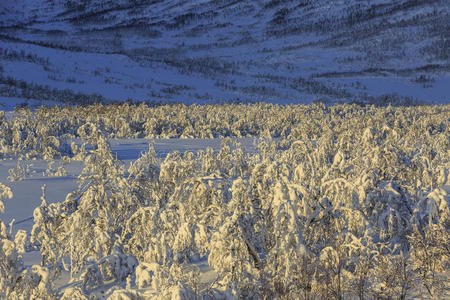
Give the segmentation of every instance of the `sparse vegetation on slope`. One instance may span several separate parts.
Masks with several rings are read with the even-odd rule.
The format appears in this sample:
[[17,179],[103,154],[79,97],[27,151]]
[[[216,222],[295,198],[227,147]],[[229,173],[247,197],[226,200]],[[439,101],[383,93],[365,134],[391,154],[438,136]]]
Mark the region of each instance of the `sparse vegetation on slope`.
[[[241,99],[290,103],[310,103],[317,98],[332,103],[359,101],[366,103],[378,103],[377,96],[398,94],[397,98],[442,103],[449,102],[448,94],[441,92],[449,83],[449,7],[445,1],[411,0],[342,1],[331,3],[325,0],[305,1],[240,1],[232,0],[192,2],[175,0],[159,1],[30,1],[21,8],[20,3],[14,7],[16,11],[3,26],[0,10],[1,45],[0,62],[5,64],[3,77],[26,82],[30,89],[49,86],[47,93],[25,93],[40,100],[50,100],[51,90],[61,101],[87,103],[85,98],[56,94],[67,89],[89,95],[101,94],[103,98],[124,101],[130,98],[136,101],[173,101],[193,103],[208,103]],[[6,97],[19,97],[20,93],[12,82],[0,83],[1,94]],[[33,76],[16,70],[23,68],[26,61],[28,69],[43,76]],[[414,80],[420,76],[430,78],[426,85]],[[181,82],[188,89],[176,89]],[[111,71],[99,70],[107,66]]]

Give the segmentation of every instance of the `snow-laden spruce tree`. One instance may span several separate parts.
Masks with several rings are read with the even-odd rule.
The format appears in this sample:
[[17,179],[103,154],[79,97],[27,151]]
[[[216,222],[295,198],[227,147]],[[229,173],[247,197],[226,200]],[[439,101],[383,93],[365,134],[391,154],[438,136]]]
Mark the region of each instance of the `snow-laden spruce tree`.
[[33,165],[29,164],[26,164],[23,159],[23,157],[19,157],[17,160],[17,164],[15,168],[12,168],[8,170],[9,176],[8,175],[8,180],[12,182],[16,181],[20,181],[24,179],[28,176],[29,176],[31,172],[30,167]]
[[10,153],[12,149],[11,150],[12,138],[12,129],[10,128],[10,124],[7,117],[6,118],[5,113],[4,111],[0,111],[0,157],[3,157],[2,158]]
[[308,298],[311,290],[314,268],[314,256],[311,252],[305,240],[303,232],[302,220],[298,214],[300,210],[299,206],[298,195],[295,185],[290,185],[286,176],[280,174],[281,180],[276,183],[274,187],[273,197],[270,205],[269,214],[271,229],[269,234],[270,244],[269,252],[267,254],[265,269],[266,276],[274,294],[280,297],[292,297],[300,292],[304,298]]
[[155,262],[163,264],[173,259],[173,243],[181,224],[184,189],[184,181],[193,175],[195,168],[192,153],[187,153],[183,156],[176,152],[168,155],[160,167],[156,167],[154,153],[150,153],[145,154],[134,164],[130,168],[130,175],[129,180],[133,192],[141,202],[143,206],[130,216],[125,225],[124,237],[127,241],[127,247],[140,261],[146,256],[146,262]]
[[414,229],[412,233],[408,238],[410,245],[411,264],[418,278],[420,284],[416,286],[420,297],[426,295],[435,298],[445,297],[446,290],[448,285],[448,271],[450,267],[450,254],[448,244],[450,237],[450,211],[449,207],[450,195],[447,191],[449,188],[448,181],[444,172],[439,180],[441,187],[433,190],[422,196],[417,204],[415,211],[414,224]]
[[[127,220],[141,204],[133,194],[124,174],[124,169],[113,156],[109,145],[103,136],[89,123],[79,129],[80,136],[88,141],[94,148],[85,158],[85,165],[79,177],[79,187],[75,192],[68,196],[66,200],[62,205],[72,205],[74,201],[76,208],[64,220],[63,225],[66,230],[64,240],[66,252],[69,256],[71,267],[71,275],[82,268],[86,260],[90,257],[97,261],[104,257],[111,255],[115,244],[119,242],[124,227]],[[92,239],[93,235],[97,239]]]
[[[8,296],[11,292],[20,276],[20,274],[23,269],[23,263],[20,256],[15,248],[15,244],[11,239],[10,233],[8,232],[4,223],[0,218],[0,281],[1,289],[3,292],[3,297]],[[0,183],[0,212],[4,213],[4,208],[3,199],[12,199],[12,193],[10,188]]]
[[244,297],[258,297],[261,288],[258,283],[262,266],[259,255],[255,250],[252,244],[250,234],[253,232],[251,216],[253,212],[251,206],[246,182],[241,179],[237,179],[233,183],[231,190],[232,196],[229,203],[221,211],[222,224],[218,228],[212,235],[209,248],[210,252],[208,258],[208,262],[219,274],[221,288],[229,292],[232,296],[237,298]]
[[[50,279],[48,268],[42,266],[34,265],[30,267],[25,267],[23,261],[16,244],[11,236],[12,232],[11,226],[8,233],[5,225],[0,218],[0,298],[5,299],[53,299],[55,296],[53,284]],[[12,194],[11,189],[0,183],[0,212],[4,212],[4,208],[3,199],[12,199]]]
[[42,188],[41,205],[35,209],[33,214],[34,222],[31,232],[30,242],[35,248],[39,249],[42,257],[41,265],[44,266],[48,264],[55,268],[59,259],[64,251],[61,242],[61,223],[64,217],[59,215],[61,214],[60,207],[61,209],[60,203],[55,203],[48,205],[46,199],[46,184]]
[[108,143],[98,130],[91,124],[80,127],[78,134],[93,147],[84,157],[84,167],[79,177],[79,184],[78,189],[68,195],[63,202],[53,205],[46,205],[44,196],[41,206],[35,210],[35,223],[32,234],[33,240],[42,250],[44,262],[48,261],[54,264],[61,262],[70,273],[72,277],[81,275],[81,279],[85,282],[84,291],[89,292],[98,287],[102,280],[92,281],[92,275],[97,269],[105,280],[123,281],[126,277],[123,273],[131,274],[135,265],[134,260],[122,252],[122,233],[127,220],[141,204],[133,193],[128,181],[124,176],[124,169],[114,157]]
[[155,150],[153,145],[149,145],[149,150],[145,152],[135,161],[131,163],[128,169],[129,174],[127,178],[132,190],[132,192],[138,199],[143,206],[149,206],[150,204],[160,206],[162,205],[161,201],[163,196],[158,195],[158,184],[160,169]]

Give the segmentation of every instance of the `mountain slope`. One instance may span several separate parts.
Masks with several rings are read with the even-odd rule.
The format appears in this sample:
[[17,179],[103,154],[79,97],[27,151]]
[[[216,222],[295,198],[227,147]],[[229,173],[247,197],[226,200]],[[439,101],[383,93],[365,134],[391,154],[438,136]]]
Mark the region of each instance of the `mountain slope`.
[[[0,7],[0,22],[2,35],[0,40],[3,86],[0,90],[3,96],[53,98],[34,91],[23,92],[20,88],[22,80],[29,84],[25,90],[45,89],[49,85],[48,94],[66,89],[76,95],[81,92],[87,98],[96,93],[97,100],[176,101],[203,103],[239,100],[243,101],[308,102],[315,100],[330,102],[382,102],[408,103],[414,100],[439,103],[449,103],[450,70],[449,53],[449,6],[446,1],[322,1],[182,1],[178,0],[166,1],[125,0],[117,1],[82,0],[70,1],[35,1],[24,7],[19,4]],[[27,55],[48,61],[47,66],[26,59]],[[13,59],[4,53],[9,51],[20,53]],[[8,77],[16,80],[15,84],[5,83]],[[24,69],[34,69],[34,74],[27,74]],[[69,97],[76,102],[76,96]]]

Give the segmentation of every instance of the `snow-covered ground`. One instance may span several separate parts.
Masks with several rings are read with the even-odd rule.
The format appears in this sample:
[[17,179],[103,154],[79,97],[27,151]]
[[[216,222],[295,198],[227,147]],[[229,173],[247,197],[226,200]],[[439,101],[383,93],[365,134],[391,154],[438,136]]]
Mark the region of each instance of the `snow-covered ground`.
[[[14,98],[40,99],[73,103],[96,99],[100,101],[140,101],[198,103],[213,103],[231,101],[268,101],[278,103],[309,103],[317,100],[325,102],[377,102],[376,97],[391,95],[378,102],[424,101],[428,103],[449,103],[448,25],[449,8],[444,2],[378,1],[364,2],[340,1],[331,5],[326,1],[315,1],[300,5],[294,1],[264,1],[248,3],[244,1],[220,1],[185,2],[184,1],[157,1],[132,7],[127,1],[115,2],[88,1],[83,9],[69,9],[63,1],[30,1],[31,5],[11,4],[0,6],[0,49],[0,101],[9,107]],[[57,92],[71,91],[69,96]]]

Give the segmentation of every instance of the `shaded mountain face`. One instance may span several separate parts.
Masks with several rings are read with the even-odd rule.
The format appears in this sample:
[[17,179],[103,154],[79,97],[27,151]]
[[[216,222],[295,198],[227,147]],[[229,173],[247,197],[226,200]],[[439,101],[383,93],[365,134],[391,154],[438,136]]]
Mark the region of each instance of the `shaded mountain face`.
[[211,103],[227,101],[269,101],[281,103],[306,103],[317,100],[331,103],[342,102],[383,103],[406,104],[416,101],[450,103],[450,76],[449,43],[450,27],[449,6],[447,1],[387,1],[383,0],[371,1],[230,1],[155,1],[138,0],[132,1],[68,0],[24,1],[0,5],[0,54],[1,96],[42,100],[57,100],[62,97],[69,102],[121,100],[150,101],[179,101],[187,103]]

